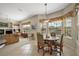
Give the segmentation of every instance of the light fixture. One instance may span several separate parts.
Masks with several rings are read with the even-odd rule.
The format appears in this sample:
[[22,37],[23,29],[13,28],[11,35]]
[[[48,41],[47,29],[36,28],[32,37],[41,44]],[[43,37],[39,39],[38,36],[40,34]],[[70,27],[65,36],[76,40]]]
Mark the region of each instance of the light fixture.
[[47,3],[44,4],[45,8],[45,14],[46,26],[46,38],[50,37],[48,35],[48,22],[47,11]]
[[43,22],[47,23],[50,22],[48,21],[50,20],[47,20]]
[[26,25],[23,25],[23,29],[24,28],[30,27],[30,24]]
[[45,18],[47,21],[47,3],[44,4],[45,8]]

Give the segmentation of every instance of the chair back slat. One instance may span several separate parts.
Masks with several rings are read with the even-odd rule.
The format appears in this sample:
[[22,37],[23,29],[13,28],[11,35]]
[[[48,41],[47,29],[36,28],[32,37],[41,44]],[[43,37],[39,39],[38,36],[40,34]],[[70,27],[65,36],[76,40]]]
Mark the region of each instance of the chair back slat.
[[42,35],[39,33],[37,33],[37,39],[38,43],[43,44],[43,35]]
[[64,33],[63,35],[62,33],[60,43],[63,43],[63,37]]
[[62,52],[63,46],[63,38],[64,34],[61,35],[60,45],[60,49]]

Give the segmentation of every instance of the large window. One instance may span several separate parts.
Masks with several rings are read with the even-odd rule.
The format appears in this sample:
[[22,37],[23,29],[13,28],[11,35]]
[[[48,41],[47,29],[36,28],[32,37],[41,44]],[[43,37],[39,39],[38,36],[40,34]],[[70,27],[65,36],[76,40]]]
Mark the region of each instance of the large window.
[[65,33],[67,36],[71,36],[72,32],[72,19],[70,18],[66,18],[65,23],[66,21],[65,28]]
[[50,21],[49,26],[57,27],[61,27],[62,25],[62,21],[53,21],[55,22],[51,22]]
[[49,31],[51,32],[55,32],[57,34],[61,34],[62,24],[63,24],[61,19],[59,22],[59,20],[57,21],[49,22],[48,27],[49,25]]
[[25,24],[23,25],[22,26],[22,32],[27,33],[25,32],[30,32],[31,28],[31,25],[29,24]]
[[43,23],[42,24],[41,22],[40,27],[42,31],[42,33],[46,33],[47,23],[45,22]]

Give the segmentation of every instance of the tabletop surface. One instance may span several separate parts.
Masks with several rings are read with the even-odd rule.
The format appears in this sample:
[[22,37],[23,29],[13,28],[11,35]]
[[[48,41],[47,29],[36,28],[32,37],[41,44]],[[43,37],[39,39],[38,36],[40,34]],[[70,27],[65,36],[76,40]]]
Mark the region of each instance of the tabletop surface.
[[60,38],[56,36],[56,37],[49,36],[49,38],[46,38],[45,34],[44,36],[43,34],[43,39],[46,40],[59,40]]

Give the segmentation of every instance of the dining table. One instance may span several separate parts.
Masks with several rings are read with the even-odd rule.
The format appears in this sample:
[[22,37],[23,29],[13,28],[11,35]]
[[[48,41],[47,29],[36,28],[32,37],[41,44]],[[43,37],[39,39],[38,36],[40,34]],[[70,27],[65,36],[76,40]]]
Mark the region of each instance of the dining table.
[[49,36],[47,38],[44,34],[43,37],[44,41],[48,41],[52,43],[60,39],[58,36]]
[[57,49],[56,44],[57,40],[60,40],[60,37],[56,36],[47,36],[49,37],[43,36],[44,41],[47,45],[48,43],[51,48],[52,46],[52,51],[55,51],[56,47]]
[[45,43],[52,45],[55,45],[55,42],[61,38],[58,36],[54,36],[48,35],[48,37],[46,37],[46,34],[43,34],[43,38]]

